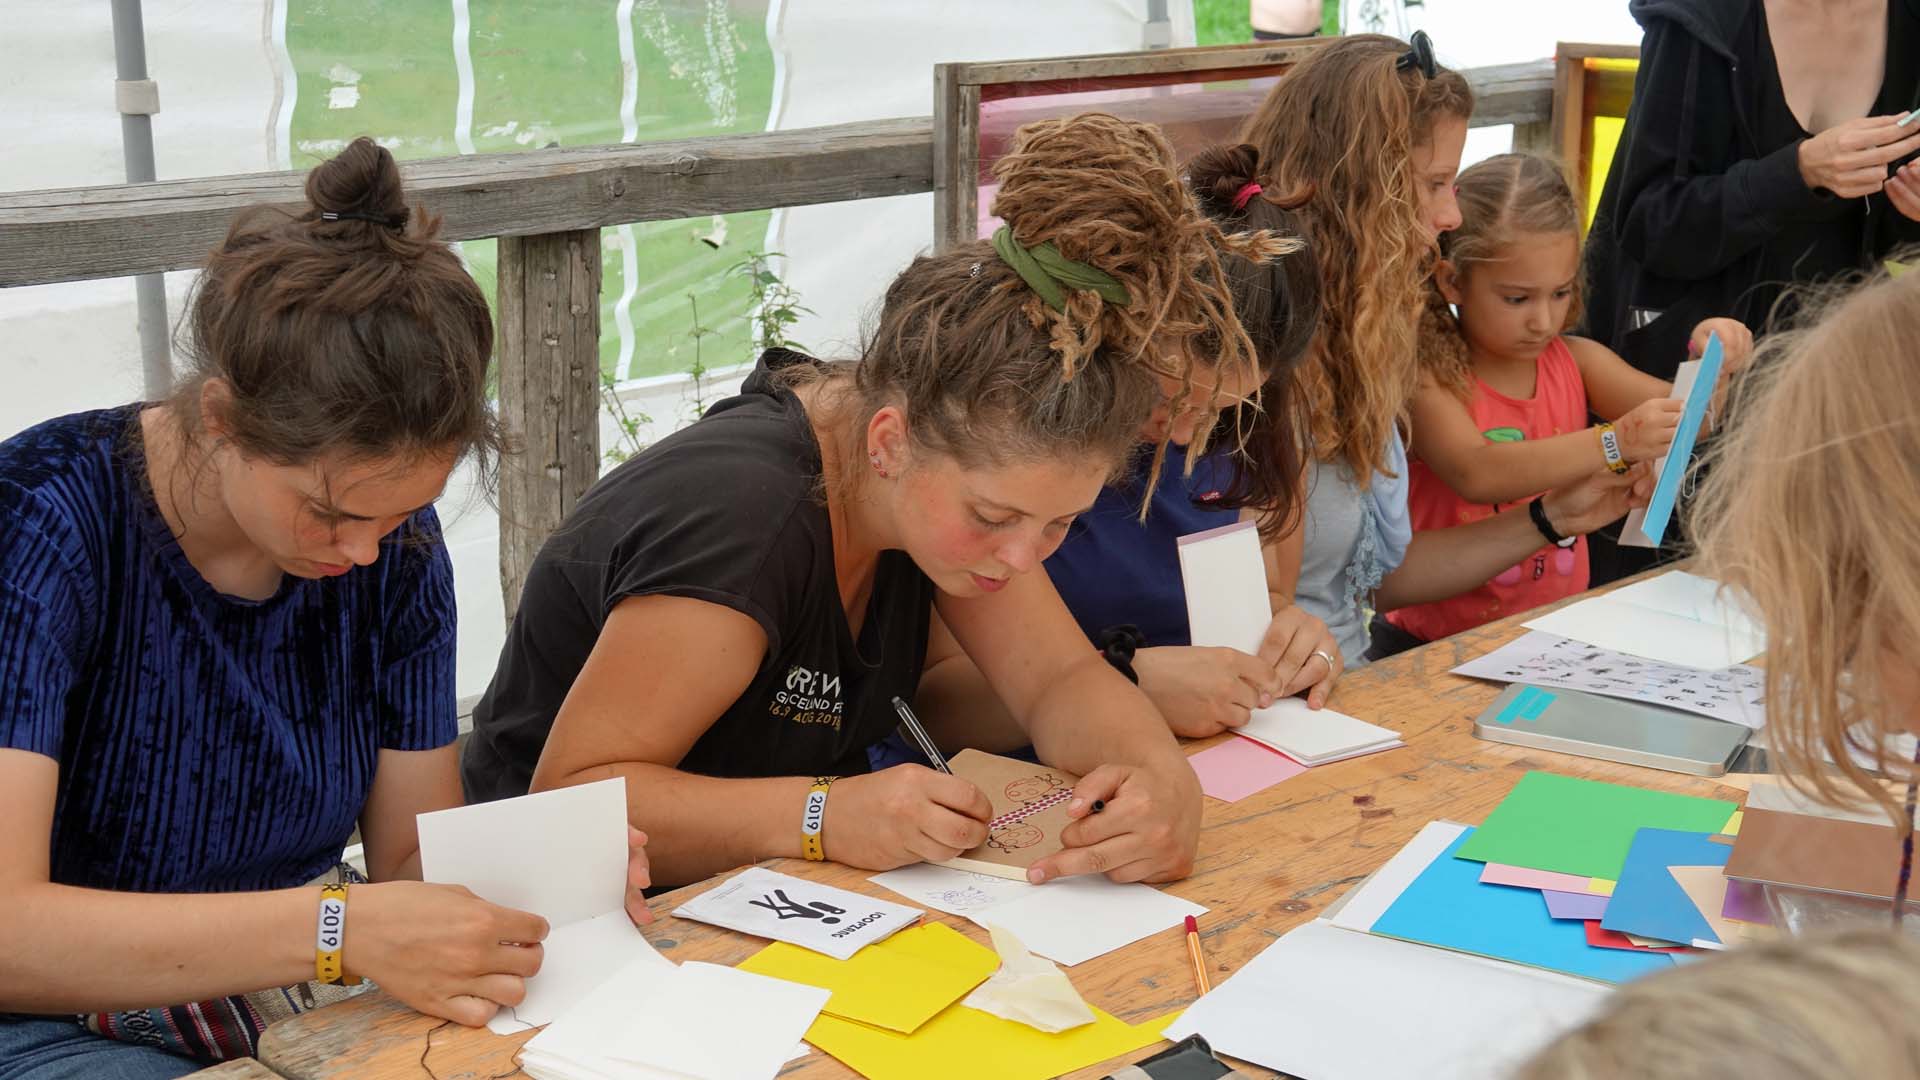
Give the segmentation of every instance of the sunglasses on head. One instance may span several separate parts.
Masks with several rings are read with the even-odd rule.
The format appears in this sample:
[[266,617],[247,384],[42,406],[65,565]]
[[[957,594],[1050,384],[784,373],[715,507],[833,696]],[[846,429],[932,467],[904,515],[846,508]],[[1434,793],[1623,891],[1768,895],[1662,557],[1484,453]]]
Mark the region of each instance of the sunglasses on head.
[[1430,36],[1423,30],[1416,30],[1410,37],[1410,48],[1396,61],[1396,70],[1400,71],[1416,67],[1427,80],[1436,77],[1437,65]]

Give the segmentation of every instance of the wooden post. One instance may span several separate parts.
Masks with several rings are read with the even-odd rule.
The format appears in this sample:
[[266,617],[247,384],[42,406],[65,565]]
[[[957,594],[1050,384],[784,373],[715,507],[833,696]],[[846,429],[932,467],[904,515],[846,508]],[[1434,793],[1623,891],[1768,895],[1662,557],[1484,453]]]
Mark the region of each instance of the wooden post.
[[932,142],[935,209],[935,248],[939,251],[975,238],[978,230],[979,142],[978,122],[980,102],[980,86],[960,82],[963,64],[938,64],[935,69],[935,99]]
[[498,239],[499,385],[503,421],[521,452],[504,460],[500,472],[500,572],[507,622],[512,624],[526,576],[540,548],[598,476],[600,460],[600,403],[599,324],[601,269],[600,231],[595,228]]
[[1511,150],[1516,153],[1530,153],[1554,158],[1554,142],[1551,123],[1547,121],[1518,123],[1512,124]]

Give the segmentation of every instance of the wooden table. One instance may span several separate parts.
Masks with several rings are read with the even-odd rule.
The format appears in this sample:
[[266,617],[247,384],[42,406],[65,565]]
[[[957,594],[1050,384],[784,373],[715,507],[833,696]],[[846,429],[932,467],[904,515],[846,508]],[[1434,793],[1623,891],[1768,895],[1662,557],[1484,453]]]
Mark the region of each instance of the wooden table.
[[[1740,792],[1712,780],[1481,741],[1472,736],[1472,721],[1498,694],[1500,686],[1448,674],[1448,669],[1523,634],[1519,621],[1531,615],[1507,619],[1345,675],[1330,705],[1400,732],[1407,747],[1322,766],[1231,805],[1208,799],[1195,873],[1166,889],[1210,908],[1199,920],[1216,984],[1286,931],[1312,918],[1386,860],[1428,822],[1442,818],[1478,824],[1528,770],[1536,769],[1740,802]],[[260,1058],[289,1080],[423,1078],[422,1055],[433,1032],[427,1063],[438,1080],[478,1080],[515,1073],[514,1053],[532,1033],[500,1038],[484,1030],[444,1026],[381,994],[373,994],[278,1022],[262,1038]],[[1197,995],[1182,931],[1174,928],[1068,970],[1073,983],[1090,1003],[1132,1024],[1187,1006]],[[645,935],[668,958],[735,964],[765,946],[761,939],[671,917],[670,910],[714,882],[705,882],[658,897],[652,905],[658,916]],[[892,899],[899,897],[866,882],[867,873],[832,864],[774,861],[773,869]],[[817,1050],[781,1073],[797,1080],[856,1075]],[[928,918],[946,922],[985,944],[986,935],[967,921],[929,911]],[[1071,1075],[1100,1078],[1119,1060]]]

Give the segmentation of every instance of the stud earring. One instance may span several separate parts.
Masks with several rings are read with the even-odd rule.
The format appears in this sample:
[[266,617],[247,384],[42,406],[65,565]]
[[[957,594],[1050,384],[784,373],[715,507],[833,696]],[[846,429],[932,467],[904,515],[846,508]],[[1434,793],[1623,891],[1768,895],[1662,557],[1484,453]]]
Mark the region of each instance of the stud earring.
[[876,449],[869,452],[870,463],[880,478],[885,479],[889,478],[889,474],[885,467],[881,463],[879,451]]

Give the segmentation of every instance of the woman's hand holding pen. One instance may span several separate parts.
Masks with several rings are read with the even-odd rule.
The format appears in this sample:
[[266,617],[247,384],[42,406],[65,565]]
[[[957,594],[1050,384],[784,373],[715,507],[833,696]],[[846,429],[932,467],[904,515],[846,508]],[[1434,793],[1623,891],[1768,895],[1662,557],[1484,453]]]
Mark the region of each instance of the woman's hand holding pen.
[[867,870],[888,870],[920,861],[942,862],[983,843],[992,809],[987,797],[969,780],[910,763],[836,781],[827,804],[821,833],[827,859]]

